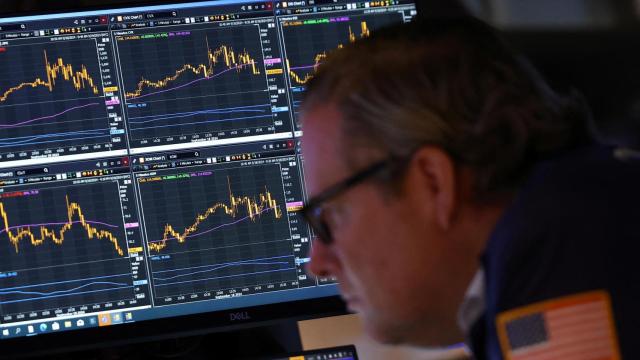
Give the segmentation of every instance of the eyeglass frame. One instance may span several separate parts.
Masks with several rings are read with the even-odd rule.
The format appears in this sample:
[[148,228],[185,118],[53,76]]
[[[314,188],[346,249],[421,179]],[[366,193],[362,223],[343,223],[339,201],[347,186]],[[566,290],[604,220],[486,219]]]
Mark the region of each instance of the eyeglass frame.
[[345,192],[355,186],[371,178],[380,174],[384,171],[389,171],[387,181],[405,169],[413,157],[415,151],[411,151],[407,156],[390,156],[385,159],[375,162],[345,179],[330,186],[318,194],[308,200],[307,204],[300,210],[301,214],[314,233],[319,241],[326,245],[331,245],[334,240],[326,222],[323,221],[323,204]]

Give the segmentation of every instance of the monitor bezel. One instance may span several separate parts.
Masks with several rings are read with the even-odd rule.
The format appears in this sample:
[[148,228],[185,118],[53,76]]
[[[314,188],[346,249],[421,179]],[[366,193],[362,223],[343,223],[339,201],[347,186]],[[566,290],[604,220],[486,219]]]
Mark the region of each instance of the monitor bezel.
[[[344,303],[339,296],[325,297],[247,307],[162,318],[126,323],[105,327],[90,327],[65,331],[4,339],[0,341],[2,348],[0,358],[10,358],[47,355],[138,343],[148,342],[220,332],[235,331],[267,326],[282,322],[294,322],[316,318],[343,315],[348,313]],[[243,312],[242,316],[236,315]]]

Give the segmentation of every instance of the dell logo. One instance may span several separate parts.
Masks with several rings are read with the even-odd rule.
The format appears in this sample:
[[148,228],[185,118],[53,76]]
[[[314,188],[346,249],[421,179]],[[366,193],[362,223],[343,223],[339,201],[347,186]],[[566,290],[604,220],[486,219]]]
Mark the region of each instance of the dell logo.
[[251,318],[248,312],[246,311],[242,312],[229,313],[230,319],[231,321],[246,320],[250,320]]

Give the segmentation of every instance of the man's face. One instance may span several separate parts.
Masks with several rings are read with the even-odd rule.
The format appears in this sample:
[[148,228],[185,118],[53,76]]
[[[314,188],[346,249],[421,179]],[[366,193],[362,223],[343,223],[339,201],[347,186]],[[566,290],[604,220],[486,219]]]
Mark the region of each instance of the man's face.
[[[456,255],[452,254],[445,232],[437,224],[434,206],[429,203],[430,190],[424,188],[425,180],[413,160],[409,165],[399,194],[393,193],[373,181],[367,181],[351,188],[326,204],[333,240],[331,246],[314,241],[309,270],[317,275],[337,277],[342,295],[350,309],[361,314],[367,332],[374,338],[383,342],[422,345],[436,345],[461,340],[455,322],[455,315],[461,296],[459,289],[453,292],[447,281],[456,278]],[[356,169],[350,169],[345,163],[346,150],[345,137],[342,133],[342,116],[335,107],[329,105],[312,107],[305,114],[303,148],[308,194],[312,197],[370,164],[384,158],[387,154],[372,154],[371,161]]]

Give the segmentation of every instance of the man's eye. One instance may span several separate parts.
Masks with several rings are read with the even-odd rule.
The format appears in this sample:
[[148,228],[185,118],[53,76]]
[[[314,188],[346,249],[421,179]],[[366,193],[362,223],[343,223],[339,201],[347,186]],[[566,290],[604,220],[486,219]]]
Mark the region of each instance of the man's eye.
[[339,229],[346,220],[346,214],[344,210],[341,206],[337,206],[329,209],[325,209],[323,213],[323,220],[326,224],[329,229],[333,231]]

